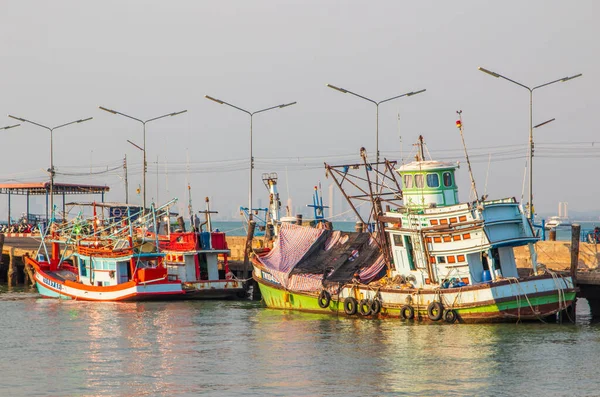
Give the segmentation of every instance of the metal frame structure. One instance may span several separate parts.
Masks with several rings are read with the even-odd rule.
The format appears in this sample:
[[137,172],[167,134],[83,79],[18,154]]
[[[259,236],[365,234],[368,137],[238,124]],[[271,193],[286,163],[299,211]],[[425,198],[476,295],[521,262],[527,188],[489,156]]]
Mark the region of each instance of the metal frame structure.
[[49,220],[48,205],[50,195],[61,195],[63,199],[63,213],[65,213],[65,195],[96,194],[101,194],[102,198],[102,202],[104,202],[104,194],[111,189],[107,186],[72,184],[44,182],[32,182],[30,183],[10,183],[0,184],[0,194],[8,194],[8,214],[7,219],[9,225],[11,221],[10,215],[11,211],[11,195],[23,195],[27,196],[27,207],[26,216],[29,217],[30,210],[29,199],[30,196],[37,196],[46,195],[46,219]]

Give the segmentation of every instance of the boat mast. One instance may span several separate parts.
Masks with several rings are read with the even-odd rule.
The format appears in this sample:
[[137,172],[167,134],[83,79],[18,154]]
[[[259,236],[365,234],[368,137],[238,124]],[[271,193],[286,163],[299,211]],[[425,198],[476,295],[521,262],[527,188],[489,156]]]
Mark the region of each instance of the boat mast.
[[475,182],[472,172],[471,166],[466,147],[463,134],[462,115],[462,109],[456,112],[459,116],[459,120],[456,121],[456,125],[459,130],[466,159],[468,167],[469,176],[470,176],[472,190],[475,195],[475,201],[479,204],[479,197],[476,189]]

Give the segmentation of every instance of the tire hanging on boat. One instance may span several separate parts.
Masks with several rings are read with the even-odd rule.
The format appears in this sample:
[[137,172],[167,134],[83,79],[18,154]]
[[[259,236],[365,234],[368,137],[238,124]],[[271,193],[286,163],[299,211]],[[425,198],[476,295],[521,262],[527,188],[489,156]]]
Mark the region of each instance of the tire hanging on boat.
[[371,301],[367,299],[363,299],[359,302],[358,307],[358,312],[363,316],[367,316],[371,314],[372,314],[371,303]]
[[319,307],[324,309],[328,307],[331,301],[331,295],[328,291],[324,290],[322,290],[319,295],[318,299],[318,303]]
[[404,320],[410,320],[414,319],[414,309],[412,306],[408,305],[404,305],[400,310],[400,318]]
[[434,301],[429,304],[427,308],[427,313],[430,320],[434,321],[438,321],[442,318],[444,313],[443,306],[441,302]]
[[451,309],[448,309],[444,311],[444,313],[443,317],[446,322],[451,324],[457,321],[457,314],[455,310]]
[[354,315],[357,313],[358,307],[358,303],[356,299],[352,297],[347,297],[344,301],[344,312],[348,315]]
[[371,313],[372,315],[376,315],[380,313],[382,307],[382,303],[380,299],[376,298],[371,302]]

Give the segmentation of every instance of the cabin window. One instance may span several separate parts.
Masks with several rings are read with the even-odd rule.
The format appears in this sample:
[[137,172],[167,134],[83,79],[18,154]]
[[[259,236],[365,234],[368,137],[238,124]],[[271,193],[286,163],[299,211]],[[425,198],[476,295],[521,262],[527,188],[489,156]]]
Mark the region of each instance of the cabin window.
[[456,258],[453,256],[448,256],[448,263],[452,263],[451,264],[456,262]]
[[467,217],[463,215],[464,216],[460,216],[459,219],[460,222],[465,222],[467,221]]
[[452,178],[452,174],[449,172],[444,172],[443,175],[443,182],[445,187],[451,187],[453,184]]
[[406,248],[409,265],[411,271],[415,271],[416,269],[414,258],[414,252],[411,237],[407,236],[404,236],[404,241]]
[[446,242],[451,242],[451,237],[449,236],[443,236],[443,241]]
[[413,186],[413,180],[412,175],[404,175],[403,180],[404,184],[404,188],[412,188]]
[[436,226],[434,225],[438,225],[438,220],[436,219],[432,219],[431,221],[430,219],[430,224]]
[[453,241],[459,241],[461,240],[461,236],[459,235],[455,235],[451,238],[453,238]]
[[87,272],[86,261],[82,259],[79,259],[80,272],[80,276],[85,277],[87,277]]
[[457,261],[460,262],[465,262],[465,256],[463,255],[458,255],[457,257]]
[[435,188],[439,187],[439,178],[438,174],[427,174],[427,186],[431,188]]
[[445,264],[446,262],[446,260],[444,256],[438,256],[437,259],[437,263],[440,264]]
[[423,174],[416,174],[414,179],[415,183],[415,187],[419,188],[423,188],[424,186],[424,181]]
[[395,247],[396,246],[402,247],[403,245],[403,240],[402,238],[403,236],[397,234],[393,234],[393,239]]
[[471,238],[471,237],[470,233],[466,233],[464,234],[463,235],[463,240],[466,240]]

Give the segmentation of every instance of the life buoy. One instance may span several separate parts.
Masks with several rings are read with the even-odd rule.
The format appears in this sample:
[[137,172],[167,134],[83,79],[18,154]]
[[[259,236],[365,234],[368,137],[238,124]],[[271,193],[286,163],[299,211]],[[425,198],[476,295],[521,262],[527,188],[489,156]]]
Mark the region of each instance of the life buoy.
[[382,303],[380,299],[376,298],[372,300],[371,305],[371,313],[372,315],[376,315],[379,314],[382,308]]
[[331,301],[331,294],[327,291],[326,290],[322,290],[319,295],[318,299],[318,303],[319,307],[324,309],[328,307]]
[[427,308],[428,317],[433,321],[439,321],[442,317],[444,313],[443,309],[443,305],[439,302],[438,301],[434,301],[429,304]]
[[447,309],[449,310],[444,311],[444,316],[443,314],[444,319],[446,322],[451,324],[457,321],[457,314],[455,310],[451,309]]
[[367,299],[362,299],[359,303],[358,307],[358,311],[361,315],[366,316],[372,314],[371,305],[371,301]]
[[401,308],[400,313],[400,318],[404,320],[410,320],[414,319],[414,309],[412,306],[408,305],[405,305]]
[[356,299],[352,297],[349,297],[344,300],[344,310],[347,315],[353,315],[357,313],[358,305],[358,303]]

